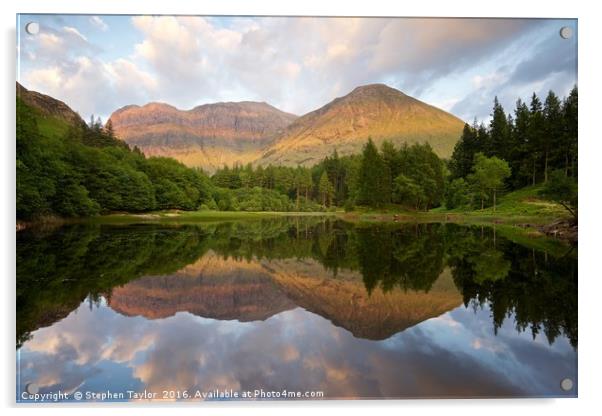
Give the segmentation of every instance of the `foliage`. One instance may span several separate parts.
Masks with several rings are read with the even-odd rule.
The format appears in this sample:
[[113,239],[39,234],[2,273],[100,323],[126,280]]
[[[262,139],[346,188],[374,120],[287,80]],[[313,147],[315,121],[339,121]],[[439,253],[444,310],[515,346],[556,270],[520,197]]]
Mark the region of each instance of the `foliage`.
[[390,201],[390,169],[383,158],[379,153],[373,141],[370,138],[363,151],[359,174],[358,203],[370,206],[381,206]]
[[491,121],[488,127],[474,123],[473,126],[465,125],[462,135],[455,147],[449,165],[451,179],[466,178],[471,174],[475,154],[482,153],[488,157],[497,157],[506,161],[511,169],[511,176],[505,181],[510,190],[547,181],[552,170],[561,169],[566,176],[577,178],[577,116],[578,93],[576,85],[564,100],[560,100],[553,91],[549,92],[543,104],[537,95],[533,93],[529,105],[518,99],[513,117],[506,113],[495,97]]
[[[466,124],[450,160],[446,163],[437,156],[428,144],[403,145],[398,148],[386,140],[379,150],[371,139],[365,144],[362,154],[340,157],[336,151],[312,167],[234,165],[220,168],[209,178],[200,170],[188,168],[171,158],[146,157],[136,147],[132,150],[115,136],[111,122],[103,127],[100,120],[92,117],[89,124],[69,125],[58,119],[43,116],[17,98],[17,218],[28,219],[46,215],[71,216],[88,216],[116,211],[139,212],[170,209],[187,210],[205,209],[231,211],[321,211],[343,206],[347,212],[359,206],[382,209],[387,205],[398,204],[412,210],[428,210],[445,204],[447,209],[497,206],[496,200],[499,192],[512,191],[528,185],[548,182],[552,170],[559,170],[576,183],[577,173],[577,87],[562,101],[551,91],[543,104],[534,93],[529,106],[518,99],[513,117],[506,114],[496,97],[489,125]],[[567,199],[562,202],[572,209]]]
[[319,186],[319,192],[321,196],[322,200],[322,206],[329,206],[332,204],[332,200],[335,192],[335,188],[330,181],[325,170],[320,177]]
[[491,194],[493,197],[493,206],[495,212],[496,204],[496,196],[498,191],[504,186],[504,182],[511,174],[510,168],[506,162],[494,156],[489,158],[480,153],[475,156],[474,172],[467,177],[480,197],[481,201],[481,209],[483,209],[484,202]]
[[93,120],[90,127],[84,124],[57,128],[62,122],[56,119],[46,118],[17,98],[17,218],[28,219],[46,215],[57,215],[66,217],[87,216],[114,211],[140,212],[156,209],[182,209],[193,210],[199,208],[201,204],[210,202],[211,185],[208,179],[202,172],[188,168],[173,159],[165,158],[146,158],[138,151],[132,151],[122,142],[114,137],[111,126],[104,130],[98,120]]
[[452,179],[446,190],[445,199],[445,205],[447,209],[453,209],[462,207],[466,207],[470,205],[472,200],[472,196],[470,186],[468,182],[462,178]]
[[562,170],[556,170],[551,173],[549,181],[545,184],[544,188],[540,191],[540,195],[557,202],[563,206],[573,217],[576,223],[578,218],[578,187],[577,182],[574,178],[568,177]]
[[[534,186],[538,183],[548,183],[551,170],[562,170],[565,176],[576,183],[577,173],[577,87],[574,87],[567,98],[561,101],[553,91],[549,92],[544,103],[534,93],[529,105],[517,99],[514,117],[506,113],[495,97],[491,121],[487,129],[483,124],[470,126],[466,124],[449,162],[450,180],[446,194],[447,208],[452,209],[459,205],[454,199],[455,194],[463,195],[465,191],[459,182],[453,182],[461,178],[472,184],[471,199],[480,202],[481,210],[487,202],[496,207],[495,198],[501,189],[515,190],[529,185]],[[480,158],[480,166],[476,166],[478,153],[490,158],[497,158],[496,162],[490,161],[488,167],[484,166],[485,160]],[[489,173],[497,171],[495,180]],[[507,170],[501,161],[507,163]],[[501,177],[504,183],[499,183]],[[465,200],[464,195],[459,198]]]

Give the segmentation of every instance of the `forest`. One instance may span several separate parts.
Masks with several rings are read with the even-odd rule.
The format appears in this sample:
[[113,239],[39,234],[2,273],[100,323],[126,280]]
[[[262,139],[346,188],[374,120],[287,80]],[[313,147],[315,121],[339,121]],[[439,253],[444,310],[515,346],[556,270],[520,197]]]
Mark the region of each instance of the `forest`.
[[359,207],[375,209],[393,205],[405,210],[428,210],[435,208],[471,210],[494,206],[500,194],[527,186],[543,184],[540,194],[561,204],[577,219],[577,109],[578,94],[576,87],[562,100],[551,90],[543,102],[534,93],[528,105],[519,99],[513,112],[506,113],[496,96],[489,124],[466,125],[449,161],[439,158],[428,144],[404,144],[400,148],[386,141],[378,148],[370,138],[359,155],[339,156],[336,151],[312,167],[261,166],[245,165],[225,166],[210,176],[201,170],[188,167],[170,158],[145,156],[137,148],[131,149],[115,136],[110,123],[104,126],[97,120],[75,126],[54,126],[17,97],[17,218],[27,220],[45,216],[82,217],[115,212],[140,212],[160,210],[285,211],[352,211]]

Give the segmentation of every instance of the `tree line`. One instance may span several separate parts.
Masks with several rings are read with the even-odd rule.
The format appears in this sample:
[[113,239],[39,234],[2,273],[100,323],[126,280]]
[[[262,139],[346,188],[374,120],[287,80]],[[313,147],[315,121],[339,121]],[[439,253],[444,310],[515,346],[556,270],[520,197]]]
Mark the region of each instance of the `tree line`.
[[[576,206],[576,185],[578,170],[577,150],[578,146],[578,91],[576,85],[562,101],[553,91],[549,92],[544,102],[534,93],[529,104],[518,99],[513,114],[507,114],[496,96],[488,127],[475,121],[472,126],[465,124],[461,138],[455,147],[449,165],[450,176],[446,205],[450,208],[469,204],[471,198],[478,200],[482,207],[485,202],[494,204],[496,193],[502,187],[508,190],[514,190],[530,185],[545,184],[544,195],[563,202],[568,209]],[[478,176],[483,174],[484,158],[490,158],[489,176],[489,185],[479,180]]]
[[530,106],[518,99],[514,115],[506,113],[496,97],[489,125],[467,123],[449,161],[439,158],[428,144],[404,144],[398,147],[387,141],[378,146],[369,138],[360,154],[340,157],[336,151],[312,167],[263,166],[243,165],[225,166],[209,176],[200,169],[189,168],[171,158],[145,156],[137,147],[132,148],[115,137],[110,121],[104,128],[98,118],[67,128],[58,120],[44,120],[40,114],[17,98],[17,217],[25,220],[45,215],[87,216],[116,211],[138,212],[167,209],[193,210],[204,209],[240,211],[326,211],[343,207],[350,212],[359,206],[378,208],[393,204],[416,210],[426,210],[444,205],[447,209],[495,207],[500,192],[546,182],[542,195],[560,202],[576,217],[577,195],[577,87],[562,101],[551,90],[543,104],[534,93]]
[[259,187],[276,191],[289,197],[296,210],[318,210],[337,207],[344,207],[350,211],[357,205],[379,207],[393,203],[408,205],[417,209],[427,209],[439,205],[443,199],[445,183],[445,165],[428,144],[403,145],[397,149],[391,142],[385,142],[379,150],[370,138],[361,154],[341,157],[335,151],[313,167],[262,166],[254,167],[250,164],[244,166],[224,167],[216,172],[211,179],[215,186],[232,190],[249,189]]

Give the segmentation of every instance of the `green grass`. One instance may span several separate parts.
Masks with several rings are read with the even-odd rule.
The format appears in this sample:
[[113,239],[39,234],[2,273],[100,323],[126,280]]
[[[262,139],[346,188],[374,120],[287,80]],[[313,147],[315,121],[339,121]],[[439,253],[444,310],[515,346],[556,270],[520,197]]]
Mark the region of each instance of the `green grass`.
[[76,222],[115,224],[160,223],[182,224],[248,220],[257,220],[267,218],[321,216],[335,216],[346,221],[357,223],[386,222],[450,222],[464,224],[495,226],[501,235],[515,242],[537,249],[545,249],[551,252],[559,252],[566,249],[566,245],[556,240],[550,239],[537,230],[538,226],[552,222],[558,219],[569,217],[568,213],[559,205],[543,199],[538,196],[541,186],[524,188],[507,194],[499,198],[495,213],[492,207],[470,211],[458,209],[450,210],[439,208],[424,212],[417,212],[392,204],[377,210],[366,207],[357,207],[355,211],[348,213],[342,211],[332,212],[244,212],[203,210],[199,211],[160,211],[136,214],[128,213],[117,213],[89,218],[70,220]]
[[242,220],[254,220],[267,218],[290,217],[327,216],[331,216],[335,215],[334,213],[320,212],[265,212],[221,211],[203,210],[201,211],[158,211],[138,214],[126,213],[117,213],[82,219],[73,220],[73,222],[78,222],[112,224],[158,223],[175,223],[180,224],[185,223],[208,222],[233,221]]
[[568,212],[560,205],[556,203],[545,199],[539,196],[542,185],[526,187],[506,194],[498,198],[498,203],[494,212],[493,207],[488,207],[482,210],[473,210],[469,211],[461,209],[447,210],[439,208],[430,212],[451,215],[458,214],[473,220],[488,222],[497,222],[513,224],[520,224],[527,223],[537,225],[549,223],[555,220],[569,218]]
[[444,206],[425,212],[417,212],[395,205],[387,205],[378,210],[365,207],[358,207],[354,212],[339,214],[342,219],[358,223],[383,222],[417,222],[421,223],[436,222],[450,222],[462,224],[481,225],[489,226],[494,225],[501,235],[511,240],[536,249],[544,249],[550,252],[557,252],[566,251],[566,244],[547,237],[538,230],[539,226],[551,223],[557,220],[570,218],[569,213],[560,205],[540,197],[539,192],[543,186],[539,185],[526,187],[499,197],[495,212],[492,207],[474,210],[461,209],[447,210]]

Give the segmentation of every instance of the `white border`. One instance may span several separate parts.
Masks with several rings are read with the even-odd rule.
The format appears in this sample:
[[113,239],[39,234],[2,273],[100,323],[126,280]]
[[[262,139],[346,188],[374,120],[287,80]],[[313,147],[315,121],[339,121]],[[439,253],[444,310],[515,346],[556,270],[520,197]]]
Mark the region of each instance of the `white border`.
[[102,414],[125,411],[120,405],[101,406],[85,410],[78,406],[33,408],[29,407],[14,408],[15,326],[14,187],[15,181],[14,166],[15,16],[17,12],[26,13],[197,14],[254,15],[464,16],[469,17],[550,17],[579,18],[579,30],[580,178],[579,311],[579,399],[537,400],[461,400],[328,402],[298,403],[227,403],[172,407],[159,404],[148,407],[129,407],[129,412],[163,415],[167,412],[172,413],[188,412],[197,414],[216,413],[279,414],[333,413],[343,407],[346,413],[363,415],[373,409],[380,415],[407,413],[458,415],[476,414],[501,415],[541,412],[547,415],[590,414],[600,410],[600,345],[599,298],[602,293],[602,277],[598,271],[596,238],[601,238],[601,214],[596,212],[602,207],[600,157],[602,153],[602,137],[599,120],[602,109],[600,50],[602,16],[596,12],[596,2],[507,0],[496,2],[461,0],[445,1],[423,0],[404,3],[384,0],[342,1],[314,0],[225,0],[221,1],[141,0],[5,0],[0,2],[3,36],[1,92],[2,104],[2,164],[1,235],[0,262],[4,267],[3,280],[2,359],[4,374],[0,380],[1,404],[8,409],[9,414],[18,411],[25,414],[36,411],[46,414]]

